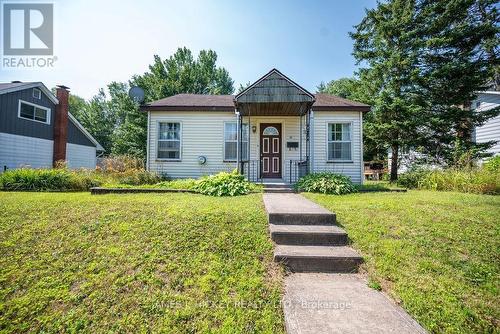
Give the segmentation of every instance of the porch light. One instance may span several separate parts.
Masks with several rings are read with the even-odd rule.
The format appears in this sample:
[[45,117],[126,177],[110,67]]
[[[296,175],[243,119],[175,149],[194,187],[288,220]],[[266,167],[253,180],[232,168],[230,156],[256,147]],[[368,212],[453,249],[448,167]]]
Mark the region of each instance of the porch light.
[[255,133],[256,133],[257,128],[254,124],[252,127],[252,132]]

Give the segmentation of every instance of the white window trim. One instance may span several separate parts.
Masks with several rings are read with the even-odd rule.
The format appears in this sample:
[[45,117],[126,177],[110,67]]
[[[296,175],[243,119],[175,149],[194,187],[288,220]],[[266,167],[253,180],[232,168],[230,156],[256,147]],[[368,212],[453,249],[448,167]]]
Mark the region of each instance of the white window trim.
[[[178,162],[182,161],[182,155],[183,139],[182,141],[183,126],[182,122],[178,120],[160,120],[158,121],[157,122],[157,126],[156,147],[156,160],[159,161],[178,161]],[[179,134],[179,158],[159,158],[158,155],[159,149],[158,151],[159,146],[158,144],[160,140],[165,141],[174,141],[172,140],[164,140],[160,139],[160,124],[162,123],[177,123],[180,125]]]
[[[223,124],[223,151],[222,153],[223,157],[223,162],[235,162],[238,160],[236,159],[225,159],[226,155],[225,156],[226,148],[226,142],[225,136],[226,128],[226,124],[239,124],[235,121],[224,121]],[[246,142],[249,143],[250,133],[251,130],[249,125],[250,124],[242,122],[243,125],[247,125],[248,129],[247,131],[248,135]],[[244,162],[250,161],[248,156],[246,159],[242,160]],[[236,142],[237,144],[237,139],[233,141],[230,142]]]
[[[29,102],[19,99],[18,102],[18,118],[25,120],[32,121],[44,124],[46,124],[50,125],[51,117],[51,108],[46,107],[42,106]],[[21,105],[22,103],[33,106],[34,107],[42,109],[47,111],[47,121],[41,121],[34,119],[26,118],[21,116]]]
[[[42,94],[41,90],[37,88],[33,88],[32,95],[32,97],[37,99],[41,99]],[[36,92],[37,94],[34,93]]]
[[[351,121],[332,121],[326,123],[326,160],[327,162],[342,163],[352,163],[353,161],[352,156],[353,158],[353,122]],[[329,128],[330,124],[350,124],[350,141],[349,139],[350,145],[351,159],[344,160],[342,159],[329,159],[329,144],[330,142],[345,143],[349,141],[329,141]]]

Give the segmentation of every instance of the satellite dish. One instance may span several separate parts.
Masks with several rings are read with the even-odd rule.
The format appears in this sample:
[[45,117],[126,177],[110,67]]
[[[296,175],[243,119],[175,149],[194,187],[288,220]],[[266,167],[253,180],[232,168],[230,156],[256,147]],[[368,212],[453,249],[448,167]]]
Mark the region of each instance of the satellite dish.
[[145,95],[144,90],[141,88],[137,86],[133,86],[135,87],[131,87],[128,93],[130,98],[135,102],[140,104],[144,101]]

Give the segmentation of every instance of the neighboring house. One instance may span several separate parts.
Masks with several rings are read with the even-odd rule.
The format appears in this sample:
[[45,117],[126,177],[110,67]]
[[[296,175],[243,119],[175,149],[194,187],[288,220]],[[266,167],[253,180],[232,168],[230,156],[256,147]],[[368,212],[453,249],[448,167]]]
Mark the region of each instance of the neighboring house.
[[[475,129],[474,134],[473,133],[475,142],[482,143],[492,141],[496,141],[496,144],[486,151],[494,155],[500,155],[500,115],[489,120],[483,125]],[[485,111],[495,108],[500,107],[500,91],[487,91],[478,93],[478,98],[473,102],[472,107],[476,109],[478,112]]]
[[173,178],[197,177],[238,168],[251,181],[269,180],[291,182],[308,172],[331,171],[349,176],[354,183],[363,183],[362,113],[370,111],[370,106],[327,94],[312,94],[274,68],[238,95],[211,95],[179,94],[144,105],[142,109],[148,112],[147,169],[151,171],[164,173]]
[[57,86],[57,97],[41,82],[26,83],[18,82],[11,83],[0,83],[0,172],[4,170],[22,167],[31,167],[36,168],[51,167],[58,161],[66,161],[69,168],[96,168],[96,151],[104,151],[102,147],[68,111],[69,93],[67,87]]
[[[478,143],[483,143],[493,141],[497,143],[485,152],[495,155],[500,155],[500,115],[489,120],[483,125],[475,129],[473,133],[473,140]],[[479,92],[476,100],[470,106],[478,112],[483,112],[495,108],[500,107],[500,91],[486,91],[482,92]],[[399,160],[398,173],[405,173],[411,166],[417,162],[421,164],[427,157],[423,154],[418,152],[413,149],[401,149]],[[388,156],[388,165],[390,170],[392,153],[389,149]],[[433,168],[438,168],[439,166],[430,164],[426,167]]]

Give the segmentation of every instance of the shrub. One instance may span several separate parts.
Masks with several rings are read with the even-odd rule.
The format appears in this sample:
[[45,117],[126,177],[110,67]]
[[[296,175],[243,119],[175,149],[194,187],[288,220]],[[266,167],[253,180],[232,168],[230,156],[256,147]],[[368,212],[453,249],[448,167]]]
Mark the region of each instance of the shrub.
[[403,187],[411,189],[414,189],[419,187],[419,182],[421,182],[425,176],[432,172],[430,169],[422,168],[415,168],[398,176],[397,185]]
[[475,168],[473,169],[454,169],[438,170],[412,171],[401,175],[397,184],[410,188],[444,191],[453,191],[469,193],[488,194],[500,194],[500,171],[492,171],[487,168]]
[[179,180],[164,181],[157,184],[156,184],[159,188],[172,189],[186,189],[188,190],[193,189],[197,181],[194,179],[177,179]]
[[87,190],[91,187],[100,185],[100,183],[86,175],[79,175],[64,169],[32,169],[22,168],[24,169],[9,170],[0,175],[0,186],[3,190],[34,191],[78,191]]
[[483,168],[491,172],[500,172],[500,155],[488,159],[483,165]]
[[295,186],[297,191],[316,192],[316,193],[333,194],[338,195],[352,193],[356,192],[357,190],[351,180],[346,176],[329,172],[323,172],[319,173],[315,173],[309,174],[299,179]]
[[145,168],[143,160],[133,156],[129,155],[113,155],[111,156],[99,159],[99,160],[97,169],[106,172],[110,172],[114,173],[119,172],[125,172],[131,170],[144,170]]
[[33,191],[85,191],[97,186],[104,185],[115,185],[119,184],[130,185],[135,185],[156,184],[164,179],[160,176],[143,170],[129,169],[123,172],[113,171],[91,170],[87,169],[69,170],[64,168],[48,169],[32,169],[24,168],[7,171],[0,175],[0,189],[6,190]]
[[214,196],[234,196],[247,194],[252,188],[250,183],[244,179],[244,176],[240,174],[238,174],[236,170],[230,173],[223,172],[213,175],[201,177],[194,185],[192,189],[202,194]]

